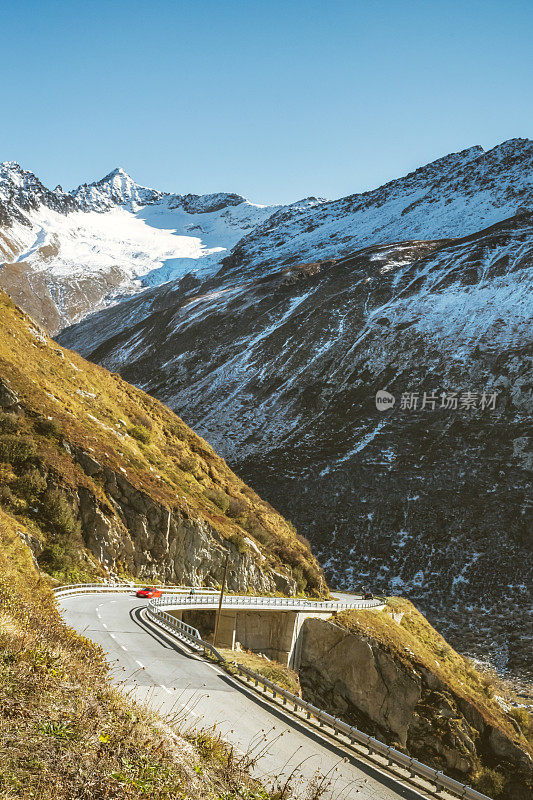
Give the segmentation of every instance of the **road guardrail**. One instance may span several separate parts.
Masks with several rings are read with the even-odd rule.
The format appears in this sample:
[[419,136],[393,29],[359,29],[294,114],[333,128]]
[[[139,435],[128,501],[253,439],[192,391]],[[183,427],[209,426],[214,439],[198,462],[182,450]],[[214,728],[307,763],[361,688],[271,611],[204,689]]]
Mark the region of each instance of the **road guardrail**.
[[[184,623],[163,610],[161,601],[164,598],[157,598],[149,601],[147,608],[148,617],[159,625],[194,647],[222,663],[231,663],[235,669],[257,688],[261,686],[265,692],[269,689],[275,699],[280,698],[284,706],[290,706],[294,712],[303,712],[307,719],[316,718],[320,727],[326,726],[332,729],[335,735],[346,737],[351,745],[360,745],[367,749],[366,757],[371,760],[376,756],[386,760],[388,767],[394,766],[406,772],[408,778],[419,777],[435,786],[435,792],[446,790],[462,800],[491,800],[487,796],[439,771],[351,726],[276,684],[256,672],[234,662],[228,662],[212,645],[201,638],[199,631]],[[286,600],[284,598],[263,598],[268,599]]]
[[[233,606],[240,608],[265,608],[290,611],[321,611],[333,613],[338,611],[385,607],[383,601],[379,599],[364,600],[362,599],[351,602],[337,601],[316,601],[297,598],[275,597],[259,597],[247,595],[224,595],[223,607]],[[174,606],[182,608],[188,606],[199,606],[218,607],[219,601],[219,593],[212,592],[199,595],[169,595],[149,601],[155,606]]]
[[[92,593],[108,592],[111,593],[122,593],[130,591],[136,591],[150,585],[149,583],[128,583],[102,584],[95,583],[91,584],[73,584],[53,588],[53,591],[56,596],[77,595]],[[202,595],[206,593],[210,595],[213,593],[213,589],[198,588],[187,586],[156,586],[157,589],[165,593],[188,593],[194,588],[194,592]]]
[[[225,594],[222,607],[230,606],[244,608],[270,608],[289,611],[303,611],[308,610],[330,612],[371,608],[377,609],[385,606],[383,600],[379,598],[369,600],[357,599],[352,602],[338,601],[316,601],[299,598],[275,597],[259,597],[251,595],[229,595]],[[158,590],[164,593],[164,597],[151,599],[151,603],[162,606],[181,608],[192,606],[218,607],[220,594],[217,590],[185,586],[156,586]],[[93,593],[120,593],[136,591],[149,585],[132,583],[116,584],[74,584],[53,588],[57,597]]]

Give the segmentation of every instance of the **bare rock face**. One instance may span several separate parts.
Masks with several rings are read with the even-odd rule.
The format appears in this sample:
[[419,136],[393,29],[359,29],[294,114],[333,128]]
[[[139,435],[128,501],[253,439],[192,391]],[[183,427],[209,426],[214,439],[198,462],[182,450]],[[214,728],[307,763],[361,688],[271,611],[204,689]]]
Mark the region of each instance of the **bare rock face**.
[[454,700],[446,691],[425,693],[425,698],[416,707],[409,725],[407,747],[410,752],[420,754],[426,759],[443,765],[445,771],[466,776],[472,773],[478,761],[476,745],[480,738],[477,732],[460,713]]
[[385,732],[401,745],[405,747],[409,726],[415,709],[421,698],[421,681],[419,675],[412,675],[398,668],[397,664],[382,651],[375,649],[369,641],[355,637],[341,628],[323,620],[309,619],[304,622],[300,675],[304,696],[323,708],[333,709],[359,727],[371,725],[373,734]]
[[373,735],[386,733],[402,746],[406,744],[408,729],[414,710],[421,698],[421,682],[419,676],[411,675],[401,669],[382,651],[375,650],[369,641],[356,637],[339,627],[323,620],[309,619],[304,622],[300,669],[299,673],[304,696],[323,708],[334,710],[356,726],[371,726]]
[[0,379],[0,408],[10,411],[14,409],[18,403],[18,398],[17,396],[8,385],[6,382]]
[[121,568],[147,581],[157,579],[169,583],[181,583],[193,585],[215,585],[221,582],[227,552],[229,551],[227,586],[230,591],[246,591],[295,593],[296,585],[291,577],[262,569],[264,557],[258,551],[241,553],[234,544],[225,540],[204,521],[186,516],[183,512],[166,508],[135,487],[124,477],[101,465],[86,452],[76,449],[75,458],[87,475],[98,477],[106,495],[113,505],[113,513],[103,509],[94,494],[82,486],[71,500],[80,523],[85,547],[112,572]]
[[490,724],[474,706],[454,694],[453,690],[435,675],[399,661],[378,642],[370,637],[361,637],[330,621],[307,618],[302,629],[301,660],[299,674],[303,697],[307,700],[372,735],[463,781],[467,781],[483,764],[496,767],[509,776],[507,798],[522,798],[518,787],[528,785],[533,779],[533,763],[527,754],[501,731]]

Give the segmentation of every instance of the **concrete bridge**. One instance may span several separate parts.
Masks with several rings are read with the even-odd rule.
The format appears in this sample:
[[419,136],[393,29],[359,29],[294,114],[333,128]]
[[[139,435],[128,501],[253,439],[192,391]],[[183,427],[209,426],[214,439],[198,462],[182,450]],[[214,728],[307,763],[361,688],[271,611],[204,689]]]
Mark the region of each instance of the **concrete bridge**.
[[[216,646],[222,648],[235,649],[238,643],[243,649],[259,652],[291,668],[298,669],[301,649],[301,631],[304,621],[309,618],[327,618],[341,610],[366,609],[381,610],[385,605],[378,599],[367,600],[354,596],[343,595],[339,601],[313,601],[294,598],[235,596],[225,595],[220,613]],[[197,595],[186,595],[182,594],[168,595],[152,600],[150,605],[163,611],[199,633],[202,639],[212,642],[219,601],[219,593]]]

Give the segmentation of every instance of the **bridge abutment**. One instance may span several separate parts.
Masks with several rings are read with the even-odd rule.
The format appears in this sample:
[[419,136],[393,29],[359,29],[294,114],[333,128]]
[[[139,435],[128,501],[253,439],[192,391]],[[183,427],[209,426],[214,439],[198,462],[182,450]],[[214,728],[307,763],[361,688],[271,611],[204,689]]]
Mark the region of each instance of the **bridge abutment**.
[[[320,618],[325,619],[331,616],[331,611],[311,611],[243,610],[222,609],[220,617],[217,640],[217,647],[234,650],[238,642],[243,649],[260,653],[286,666],[297,669],[299,665],[301,648],[301,629],[306,618]],[[169,610],[171,615],[198,629],[202,637],[208,641],[213,641],[216,614],[214,610],[195,610]]]

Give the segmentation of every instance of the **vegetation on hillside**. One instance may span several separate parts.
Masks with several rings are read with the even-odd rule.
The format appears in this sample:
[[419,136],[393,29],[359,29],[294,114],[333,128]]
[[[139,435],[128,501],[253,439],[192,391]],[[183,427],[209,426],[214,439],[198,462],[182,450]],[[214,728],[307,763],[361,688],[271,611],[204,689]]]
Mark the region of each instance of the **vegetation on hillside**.
[[161,403],[114,375],[56,344],[4,294],[0,292],[0,379],[17,394],[21,404],[17,412],[0,414],[0,505],[18,517],[40,544],[40,565],[59,580],[77,581],[102,574],[101,565],[83,547],[82,532],[67,501],[69,492],[84,488],[93,493],[105,515],[116,513],[97,479],[87,474],[71,454],[77,447],[114,472],[124,475],[130,484],[170,510],[204,522],[243,553],[261,551],[269,568],[293,575],[299,592],[315,593],[325,589],[319,567],[307,545],[290,524],[238,478],[208,444],[187,427],[182,420]]
[[269,659],[259,653],[255,653],[249,650],[234,650],[223,648],[217,648],[221,654],[225,657],[226,663],[222,666],[230,672],[236,671],[232,664],[235,662],[249,669],[254,671],[285,689],[297,695],[301,695],[301,689],[297,672],[273,659]]
[[0,797],[46,800],[220,800],[275,800],[279,795],[269,793],[249,777],[247,759],[234,755],[215,734],[192,730],[188,725],[172,726],[112,688],[106,678],[107,670],[101,649],[66,626],[59,616],[48,581],[35,567],[29,550],[21,537],[31,535],[19,519],[0,510]]

